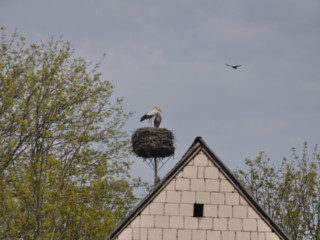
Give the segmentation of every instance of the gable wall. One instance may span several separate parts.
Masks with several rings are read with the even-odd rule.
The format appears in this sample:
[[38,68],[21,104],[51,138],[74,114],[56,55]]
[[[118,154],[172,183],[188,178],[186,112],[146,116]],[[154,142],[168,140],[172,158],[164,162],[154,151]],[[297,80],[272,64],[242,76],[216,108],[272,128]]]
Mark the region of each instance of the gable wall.
[[[178,174],[128,226],[118,237],[117,240],[205,240],[213,239],[218,240],[278,240],[279,238],[248,204],[245,200],[229,182],[223,174],[213,164],[201,151]],[[193,207],[194,203],[200,203],[204,204],[204,216],[199,218],[193,216]]]

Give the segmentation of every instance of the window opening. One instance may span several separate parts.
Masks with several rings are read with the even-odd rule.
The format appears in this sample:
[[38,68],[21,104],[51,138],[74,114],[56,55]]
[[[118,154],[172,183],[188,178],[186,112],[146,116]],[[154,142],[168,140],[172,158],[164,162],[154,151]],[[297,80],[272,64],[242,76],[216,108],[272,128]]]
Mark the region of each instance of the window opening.
[[204,204],[200,204],[196,203],[194,205],[193,217],[203,217],[203,208]]

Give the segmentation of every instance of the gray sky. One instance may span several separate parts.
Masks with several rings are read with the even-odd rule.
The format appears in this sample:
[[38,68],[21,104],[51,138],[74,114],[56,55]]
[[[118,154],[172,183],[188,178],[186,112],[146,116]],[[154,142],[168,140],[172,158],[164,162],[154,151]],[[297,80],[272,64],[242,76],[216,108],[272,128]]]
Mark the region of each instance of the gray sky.
[[[131,0],[115,1],[108,0],[78,1],[64,0],[0,0],[0,26],[6,27],[8,32],[12,32],[16,29],[31,41],[47,40],[51,36],[58,37],[63,34],[63,40],[71,42],[77,54],[89,61],[98,61],[105,52],[107,55],[100,69],[104,78],[112,81],[116,88],[114,96],[125,98],[125,109],[136,112],[125,127],[130,133],[148,124],[139,122],[139,117],[156,105],[161,107],[164,113],[162,127],[172,130],[176,138],[176,155],[160,172],[162,176],[178,161],[197,136],[202,136],[209,146],[225,163],[232,170],[242,166],[245,158],[249,157],[253,158],[263,149],[274,162],[280,161],[284,156],[290,156],[292,146],[300,149],[306,140],[311,148],[320,141],[320,0],[270,0],[266,1],[250,0],[171,0],[155,1]],[[147,165],[140,159],[136,159],[133,175],[152,182],[152,174]],[[227,67],[224,63],[244,65],[237,70]]]

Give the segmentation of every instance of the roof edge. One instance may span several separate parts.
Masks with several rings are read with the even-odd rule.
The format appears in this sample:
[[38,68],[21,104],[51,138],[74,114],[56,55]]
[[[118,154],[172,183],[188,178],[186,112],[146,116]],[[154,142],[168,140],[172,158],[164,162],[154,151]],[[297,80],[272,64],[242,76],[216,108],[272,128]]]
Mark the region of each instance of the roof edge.
[[140,214],[147,205],[149,203],[154,199],[157,194],[161,191],[169,184],[170,180],[174,178],[178,173],[180,169],[184,167],[199,151],[203,150],[206,155],[210,157],[210,159],[218,165],[220,171],[222,171],[227,177],[227,178],[238,191],[241,195],[258,214],[276,234],[285,240],[291,240],[287,235],[272,219],[256,201],[242,185],[239,181],[233,174],[231,170],[226,166],[204,141],[201,136],[197,136],[193,142],[186,152],[176,164],[163,178],[150,192],[145,198],[141,200],[139,204],[134,208],[130,212],[124,220],[120,222],[113,232],[105,239],[108,240],[112,240],[116,238],[131,222],[134,218]]
[[176,164],[154,187],[145,198],[144,198],[132,209],[124,220],[119,223],[115,230],[110,233],[105,240],[112,240],[114,239],[131,223],[132,219],[139,215],[143,210],[146,205],[153,200],[156,194],[166,187],[169,182],[169,181],[176,175],[174,174],[179,172],[179,168],[183,167],[184,163],[188,162],[187,159],[189,159],[193,157],[198,151],[200,151],[203,141],[201,137],[196,137],[192,144],[191,145],[186,152]]
[[251,195],[234,175],[232,172],[219,158],[210,148],[204,141],[201,137],[197,137],[194,142],[195,143],[196,142],[200,144],[205,151],[207,155],[209,155],[211,159],[215,159],[215,161],[219,166],[219,170],[223,172],[227,177],[230,182],[233,183],[238,191],[245,199],[249,204],[267,224],[273,231],[279,235],[284,239],[290,239],[286,233],[281,229],[267,213]]

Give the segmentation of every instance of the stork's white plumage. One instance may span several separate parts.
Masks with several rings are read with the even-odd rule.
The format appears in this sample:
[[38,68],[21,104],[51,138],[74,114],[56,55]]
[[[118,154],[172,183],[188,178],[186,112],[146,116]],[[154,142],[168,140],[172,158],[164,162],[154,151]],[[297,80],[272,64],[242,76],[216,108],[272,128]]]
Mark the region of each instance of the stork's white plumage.
[[145,114],[140,118],[140,121],[144,121],[145,119],[149,119],[149,123],[151,126],[151,121],[153,117],[155,118],[154,121],[154,127],[158,128],[160,126],[161,120],[161,116],[162,110],[158,107],[154,107],[154,108]]

